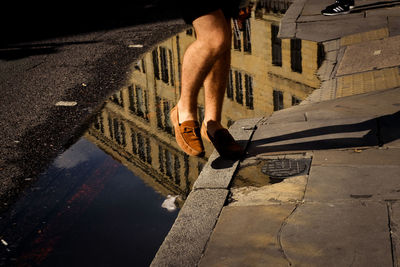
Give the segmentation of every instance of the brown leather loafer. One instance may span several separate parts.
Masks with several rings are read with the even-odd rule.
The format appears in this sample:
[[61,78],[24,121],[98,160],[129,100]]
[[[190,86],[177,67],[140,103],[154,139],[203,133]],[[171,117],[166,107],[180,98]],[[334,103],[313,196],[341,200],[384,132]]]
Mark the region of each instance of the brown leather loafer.
[[185,153],[192,156],[204,156],[204,147],[201,139],[199,123],[193,120],[186,121],[181,124],[179,124],[178,110],[176,105],[170,112],[170,118],[175,130],[175,137],[178,144]]
[[226,128],[220,129],[215,132],[214,136],[211,136],[208,132],[206,127],[204,122],[201,129],[201,133],[204,138],[210,140],[222,158],[234,160],[238,160],[243,156],[244,152],[243,148],[237,143]]

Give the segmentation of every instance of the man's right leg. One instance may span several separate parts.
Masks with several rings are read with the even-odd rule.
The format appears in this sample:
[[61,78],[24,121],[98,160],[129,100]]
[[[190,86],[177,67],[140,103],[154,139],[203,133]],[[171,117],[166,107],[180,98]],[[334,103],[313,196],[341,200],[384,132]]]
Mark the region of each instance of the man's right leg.
[[193,25],[196,32],[197,38],[188,48],[185,53],[182,65],[182,82],[181,95],[177,105],[172,109],[170,114],[171,120],[174,126],[176,140],[178,144],[185,153],[195,156],[200,156],[204,154],[204,148],[200,133],[200,126],[197,121],[197,99],[200,88],[215,62],[229,49],[231,41],[230,38],[230,27],[228,27],[224,14],[221,10],[217,10],[193,20]]
[[196,32],[197,38],[188,48],[185,53],[182,65],[182,84],[181,95],[178,103],[179,117],[179,123],[189,120],[197,120],[197,99],[199,90],[208,74],[216,61],[230,49],[231,39],[231,30],[221,10],[218,10],[203,16],[193,21],[193,25]]

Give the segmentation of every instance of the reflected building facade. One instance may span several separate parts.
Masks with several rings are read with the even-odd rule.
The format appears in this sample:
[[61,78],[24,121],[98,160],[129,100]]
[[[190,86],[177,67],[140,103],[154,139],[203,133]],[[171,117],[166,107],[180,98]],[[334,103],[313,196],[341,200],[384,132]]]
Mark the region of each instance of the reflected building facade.
[[[189,157],[181,151],[175,140],[172,124],[169,118],[169,112],[179,99],[181,80],[181,64],[185,50],[195,39],[194,29],[189,29],[160,44],[138,61],[133,64],[125,87],[111,96],[86,134],[87,138],[125,165],[148,184],[164,195],[172,194],[186,196],[214,148],[206,142],[206,154],[204,158]],[[316,74],[321,56],[318,51],[319,47],[317,43],[295,39],[291,40],[282,40],[277,37],[280,19],[290,3],[286,1],[264,1],[257,5],[252,17],[246,21],[245,30],[232,39],[232,61],[223,109],[222,124],[229,126],[238,119],[268,116],[274,111],[298,104],[320,85]],[[204,94],[201,88],[198,101],[198,111],[200,123],[204,117]]]

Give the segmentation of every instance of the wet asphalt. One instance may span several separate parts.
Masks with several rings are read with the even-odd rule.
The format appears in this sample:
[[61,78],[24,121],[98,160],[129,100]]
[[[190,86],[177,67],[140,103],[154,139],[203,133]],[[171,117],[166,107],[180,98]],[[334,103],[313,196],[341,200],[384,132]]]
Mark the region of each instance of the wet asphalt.
[[[43,11],[43,7],[34,6],[25,8],[17,18],[10,15],[1,19],[7,21],[6,28],[3,32],[0,44],[0,205],[1,214],[19,198],[22,191],[34,183],[39,175],[55,158],[78,140],[87,128],[97,111],[101,109],[104,101],[126,83],[126,75],[132,64],[159,42],[181,31],[186,28],[174,1],[141,0],[122,6],[114,2],[112,7],[106,5],[93,7],[88,4],[80,9],[68,6],[63,9],[56,7],[47,7],[47,11]],[[74,101],[77,105],[69,106],[55,106],[58,101]],[[15,4],[7,8],[10,12],[17,8]]]

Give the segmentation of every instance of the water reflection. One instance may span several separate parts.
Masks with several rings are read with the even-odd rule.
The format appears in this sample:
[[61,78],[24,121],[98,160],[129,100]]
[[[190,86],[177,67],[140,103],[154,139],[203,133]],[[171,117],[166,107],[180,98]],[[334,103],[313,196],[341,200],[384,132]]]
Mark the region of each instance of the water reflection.
[[[132,65],[131,72],[126,86],[112,96],[87,133],[86,137],[120,161],[155,189],[165,195],[179,195],[186,196],[206,161],[213,148],[206,143],[206,156],[202,158],[189,157],[181,151],[175,141],[172,125],[169,116],[170,109],[176,104],[180,94],[180,67],[185,50],[195,39],[194,29],[189,29],[160,44]],[[234,36],[232,50],[232,62],[223,110],[222,124],[229,126],[238,119],[265,116],[275,111],[298,104],[310,94],[314,89],[319,87],[319,81],[315,74],[321,60],[320,47],[317,43],[298,39],[284,40],[277,38],[280,20],[290,3],[286,1],[260,1],[256,8],[255,15],[246,21],[245,29],[240,36]],[[200,123],[204,116],[204,95],[200,91],[198,111]]]
[[[206,142],[206,155],[202,158],[190,157],[183,153],[176,143],[169,115],[170,109],[176,104],[180,94],[180,67],[185,50],[195,39],[195,33],[191,28],[160,44],[138,61],[133,63],[126,86],[111,96],[82,139],[69,150],[59,157],[38,182],[1,221],[1,238],[13,245],[3,247],[0,264],[6,265],[17,261],[27,265],[68,266],[107,265],[122,266],[128,264],[147,265],[170,228],[178,212],[170,212],[160,207],[168,195],[177,196],[179,208],[214,148]],[[237,119],[267,116],[274,111],[298,104],[320,85],[315,74],[321,60],[320,46],[314,42],[299,40],[280,40],[277,36],[279,29],[279,22],[289,2],[285,1],[259,1],[254,16],[248,20],[244,31],[232,40],[232,61],[223,109],[222,123],[228,127]],[[200,123],[204,117],[204,95],[200,91],[198,111]]]

